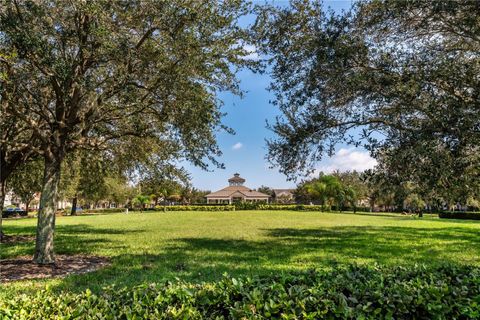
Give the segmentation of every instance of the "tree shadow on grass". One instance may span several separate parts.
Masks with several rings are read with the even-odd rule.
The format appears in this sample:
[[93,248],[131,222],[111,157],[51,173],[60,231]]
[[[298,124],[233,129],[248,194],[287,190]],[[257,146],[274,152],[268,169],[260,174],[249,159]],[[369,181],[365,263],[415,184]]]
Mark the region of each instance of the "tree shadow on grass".
[[352,259],[363,259],[385,264],[400,264],[417,263],[434,264],[463,262],[458,261],[458,257],[470,253],[472,258],[478,261],[479,255],[476,249],[480,243],[480,234],[477,230],[454,227],[448,228],[419,228],[384,226],[380,227],[368,226],[359,226],[357,227],[343,227],[312,229],[304,229],[282,228],[266,230],[268,235],[277,239],[282,242],[293,243],[302,243],[305,249],[319,250],[335,255],[341,262],[347,262]]
[[390,235],[397,239],[426,239],[435,240],[458,239],[467,241],[480,242],[480,230],[455,227],[439,228],[428,228],[385,226],[346,226],[342,227],[325,228],[311,229],[282,228],[270,229],[264,229],[269,237],[295,239],[301,238],[316,239],[327,237],[339,237],[350,236],[363,238],[366,236]]
[[415,218],[419,221],[431,223],[439,223],[458,224],[464,224],[479,225],[480,227],[480,222],[479,220],[465,219],[457,219],[437,218],[426,218],[428,219],[420,218]]
[[[362,212],[358,211],[355,213],[352,211],[344,211],[340,212],[327,212],[331,214],[347,215],[364,216],[380,218],[387,218],[391,220],[402,221],[416,221],[424,223],[430,223],[434,224],[443,223],[450,223],[480,225],[480,220],[458,219],[453,219],[439,218],[437,213],[424,213],[424,216],[422,218],[418,217],[418,214],[410,213],[406,214],[395,212]],[[315,213],[320,213],[319,211]]]
[[[107,246],[111,246],[112,240],[108,238],[111,235],[120,235],[141,232],[145,230],[122,230],[111,228],[95,228],[86,224],[80,224],[76,225],[61,225],[56,227],[54,244],[56,253],[61,254],[96,254],[98,248]],[[34,241],[17,243],[4,243],[0,244],[1,248],[0,253],[0,259],[13,258],[17,256],[33,255],[35,246]],[[16,235],[35,235],[36,230],[36,226],[9,226],[5,227],[5,234]],[[90,234],[95,234],[95,238],[85,237]],[[118,247],[120,245],[114,244]]]
[[88,288],[98,291],[104,286],[115,285],[120,287],[137,285],[142,283],[161,282],[177,278],[194,282],[218,280],[224,272],[234,276],[268,274],[294,270],[327,267],[334,265],[354,262],[370,264],[377,263],[387,265],[409,265],[420,263],[432,266],[447,263],[455,263],[478,264],[480,254],[477,249],[480,243],[480,234],[475,230],[456,228],[440,228],[436,229],[401,227],[346,227],[307,229],[281,228],[264,230],[265,236],[261,240],[255,241],[240,239],[186,238],[174,239],[157,254],[149,252],[134,252],[113,257],[111,266],[87,275],[72,276],[64,279],[58,288],[76,291]]

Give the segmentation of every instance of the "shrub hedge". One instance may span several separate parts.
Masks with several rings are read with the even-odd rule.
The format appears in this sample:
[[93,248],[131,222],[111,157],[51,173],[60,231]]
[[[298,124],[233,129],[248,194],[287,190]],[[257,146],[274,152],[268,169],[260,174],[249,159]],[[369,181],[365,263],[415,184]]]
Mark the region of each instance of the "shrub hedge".
[[211,206],[203,205],[175,205],[173,206],[157,206],[155,207],[155,211],[163,211],[165,207],[166,212],[167,211],[233,211],[235,210],[235,206],[231,205],[214,205],[216,206],[209,205]]
[[[142,211],[164,211],[164,207],[166,211],[234,211],[235,207],[232,205],[218,205],[212,206],[194,205],[190,206],[182,205],[176,205],[174,206],[157,206],[153,208],[147,208]],[[77,211],[77,215],[88,213],[88,214],[95,213],[101,214],[126,212],[126,208],[99,208],[97,209],[84,209],[80,211]],[[134,209],[130,208],[129,211],[140,211],[140,209]],[[64,212],[64,214],[70,214],[70,210]]]
[[475,212],[463,211],[465,212],[459,211],[446,211],[444,212],[440,212],[439,215],[440,218],[453,219],[463,219],[476,220],[480,220],[480,212]]
[[[325,212],[334,211],[354,211],[354,209],[355,208],[345,207],[341,210],[335,206],[319,205],[292,204],[269,204],[258,202],[260,203],[235,203],[236,210],[282,210],[305,211],[321,211]],[[369,212],[371,208],[367,207],[356,207],[355,211],[360,212]]]
[[[223,211],[246,210],[281,210],[304,211],[320,211],[327,212],[332,211],[331,206],[294,204],[276,204],[254,203],[236,203],[232,205],[180,205],[156,206],[153,208],[147,208],[142,211]],[[126,208],[106,208],[102,209],[86,209],[77,212],[77,214],[86,213],[112,213],[125,212]],[[363,211],[368,209],[358,207],[357,211]],[[348,208],[344,211],[352,211],[352,209]],[[137,211],[140,209],[129,209]]]
[[328,206],[316,205],[309,205],[295,204],[291,205],[289,204],[285,205],[277,204],[260,204],[257,209],[260,210],[284,210],[305,211],[322,211],[326,212],[330,211],[330,207]]
[[[102,214],[109,213],[117,213],[124,212],[127,210],[124,208],[97,208],[95,209],[86,209],[78,210],[77,209],[76,214],[79,215],[87,213],[89,214],[96,213]],[[63,210],[63,214],[66,215],[70,215],[71,209],[67,209],[69,210]]]
[[235,202],[233,205],[235,206],[236,210],[258,210],[259,206],[267,204],[264,202],[257,203],[253,202]]
[[52,291],[48,289],[31,295],[24,294],[0,301],[0,319],[211,319],[480,319],[480,269],[472,267],[444,266],[432,270],[422,266],[403,268],[347,266],[327,271],[313,271],[237,279],[226,276],[218,282],[195,284],[183,282],[143,285],[132,288],[106,288],[102,294],[95,294],[88,290],[79,294]]
[[331,209],[333,211],[348,211],[365,212],[371,212],[371,207],[365,206],[360,206],[355,208],[346,206],[348,207],[337,208],[336,206],[332,206]]
[[[319,211],[324,212],[337,211],[336,208],[324,205],[285,204],[277,204],[255,203],[240,202],[229,205],[208,204],[200,205],[179,205],[157,206],[150,208],[143,209],[143,211],[224,211],[247,210],[280,210],[303,211]],[[126,208],[100,208],[96,209],[85,209],[76,212],[79,215],[89,213],[114,213],[125,212]],[[365,207],[358,207],[356,211],[359,212],[369,211],[369,208]],[[60,212],[64,215],[70,215],[70,209]],[[343,211],[353,211],[353,208],[344,208]],[[139,209],[128,209],[131,211],[139,211]]]
[[[321,205],[292,204],[280,204],[250,203],[236,203],[235,206],[237,210],[283,210],[306,211],[321,211],[325,212],[334,211],[340,211],[338,207],[333,206]],[[369,212],[371,208],[365,207],[357,207],[355,211],[362,212]],[[354,209],[349,207],[344,207],[341,211],[354,211]]]
[[88,213],[117,213],[124,212],[127,210],[124,208],[101,208],[97,209],[86,209],[79,212],[79,213],[83,212]]

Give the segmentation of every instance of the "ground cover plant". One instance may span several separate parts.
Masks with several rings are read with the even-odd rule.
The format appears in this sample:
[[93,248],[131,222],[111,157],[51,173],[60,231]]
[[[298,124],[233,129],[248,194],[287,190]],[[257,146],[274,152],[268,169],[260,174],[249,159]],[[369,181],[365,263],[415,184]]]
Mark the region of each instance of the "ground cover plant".
[[[20,292],[36,291],[48,284],[55,291],[62,290],[79,292],[88,288],[94,292],[100,292],[102,287],[114,284],[118,287],[131,287],[139,284],[179,279],[191,282],[216,281],[225,273],[235,277],[242,276],[267,275],[274,273],[307,270],[313,268],[326,268],[353,263],[368,265],[376,263],[387,266],[425,264],[428,268],[448,263],[480,265],[480,224],[476,221],[447,220],[429,216],[422,218],[383,214],[359,214],[283,211],[231,211],[227,212],[154,212],[66,217],[58,217],[56,251],[60,254],[80,254],[104,256],[110,259],[111,265],[95,272],[58,279],[13,282],[0,285],[0,295],[10,295]],[[35,219],[17,219],[5,221],[5,232],[10,235],[35,235]],[[0,259],[6,259],[33,254],[33,242],[1,244]]]
[[126,289],[108,288],[100,295],[87,290],[80,294],[63,294],[60,300],[52,290],[41,291],[33,296],[22,296],[0,302],[0,318],[33,319],[50,318],[54,309],[56,318],[71,319],[255,319],[477,319],[480,315],[480,268],[446,266],[433,269],[416,266],[410,268],[400,267],[389,268],[385,267],[347,266],[328,271],[307,271],[259,277],[242,277],[238,278],[224,277],[219,282],[195,284],[182,282],[144,285]]

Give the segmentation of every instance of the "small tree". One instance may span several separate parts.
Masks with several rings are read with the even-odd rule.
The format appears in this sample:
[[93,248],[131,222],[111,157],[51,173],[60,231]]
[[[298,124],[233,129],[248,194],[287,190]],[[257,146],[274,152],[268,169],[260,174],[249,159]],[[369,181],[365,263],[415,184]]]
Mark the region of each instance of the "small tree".
[[469,197],[466,202],[466,205],[469,207],[475,208],[476,210],[480,209],[480,198]]
[[120,205],[125,205],[130,197],[130,196],[133,191],[133,187],[129,186],[125,178],[121,176],[117,175],[114,175],[105,177],[105,183],[107,187],[108,194],[106,199],[110,202],[114,202],[117,206]]
[[325,175],[322,173],[319,178],[317,178],[305,183],[303,187],[306,191],[310,198],[314,200],[319,201],[321,205],[326,205],[331,206],[335,204],[340,207],[344,201],[344,197],[342,184],[335,176],[329,175]]
[[325,192],[327,200],[328,205],[331,206],[334,204],[338,207],[340,207],[344,201],[343,187],[339,179],[331,175],[322,175],[319,180],[324,183],[326,187]]
[[274,195],[274,192],[270,187],[262,185],[263,186],[261,186],[256,190],[259,192],[269,195],[271,199]]
[[347,204],[353,208],[354,213],[356,213],[357,208],[357,204],[358,198],[355,188],[350,186],[345,185],[343,186],[344,204]]
[[307,193],[311,198],[311,199],[319,201],[321,205],[325,205],[328,197],[327,196],[327,187],[325,183],[320,181],[315,181],[308,183],[305,185],[305,189]]
[[138,195],[132,200],[132,204],[139,207],[141,212],[145,209],[146,205],[151,203],[152,200],[150,196],[144,195]]
[[423,212],[425,205],[425,200],[421,199],[419,195],[415,193],[410,193],[406,198],[404,202],[404,206],[409,210],[410,210],[419,214],[419,217],[423,217]]
[[25,163],[18,168],[11,176],[8,181],[8,189],[12,191],[20,200],[21,202],[25,204],[25,209],[28,213],[30,204],[34,198],[36,194],[41,191],[43,170],[43,165],[42,161],[38,160],[33,160]]
[[195,188],[191,188],[190,193],[190,203],[195,204],[201,204],[206,203],[206,198],[204,197],[208,194],[212,192],[208,190],[200,190]]

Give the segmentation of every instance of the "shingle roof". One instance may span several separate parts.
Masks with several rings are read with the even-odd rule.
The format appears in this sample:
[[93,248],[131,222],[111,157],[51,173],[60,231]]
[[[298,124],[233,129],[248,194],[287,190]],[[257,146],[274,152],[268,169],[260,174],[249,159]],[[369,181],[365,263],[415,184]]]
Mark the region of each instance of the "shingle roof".
[[244,195],[245,197],[250,198],[269,198],[269,195],[256,191],[252,190],[247,187],[243,186],[229,186],[217,191],[206,195],[207,198],[228,198],[235,193],[238,192]]
[[273,191],[275,195],[286,194],[293,194],[295,191],[295,189],[273,189]]

